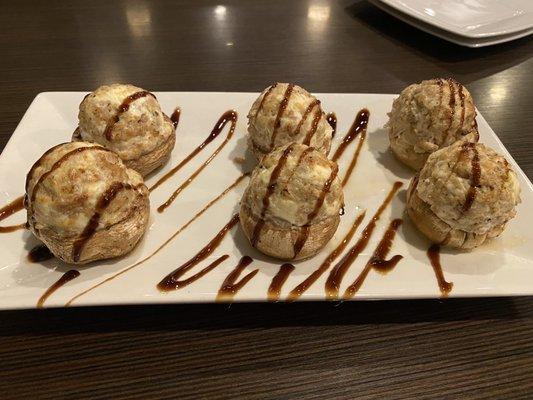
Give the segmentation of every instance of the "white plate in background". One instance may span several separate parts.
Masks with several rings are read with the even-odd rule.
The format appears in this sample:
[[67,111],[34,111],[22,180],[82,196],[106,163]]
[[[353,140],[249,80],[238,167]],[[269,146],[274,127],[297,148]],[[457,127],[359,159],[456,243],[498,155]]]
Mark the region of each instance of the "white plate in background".
[[[447,1],[431,3],[436,9],[419,1],[379,0],[369,0],[377,7],[399,19],[423,31],[459,45],[475,48],[503,43],[525,37],[533,33],[533,1],[526,2],[518,0],[517,3],[523,3],[527,6],[517,16],[506,19],[496,13],[492,13],[490,6],[486,12],[480,12],[480,20],[486,23],[475,23],[475,12],[468,13],[470,19],[465,19],[465,15],[459,14],[457,20],[452,19],[454,9],[450,9]],[[505,8],[505,2],[484,0],[487,4],[496,3]],[[458,3],[465,3],[464,7],[457,7],[461,9],[473,2],[457,0]],[[486,21],[494,21],[490,24]],[[483,0],[480,4],[484,5]],[[438,13],[436,11],[443,9]]]
[[[404,257],[393,271],[384,276],[372,271],[354,299],[403,299],[440,297],[435,275],[426,255],[429,242],[418,233],[404,215],[405,188],[412,172],[397,162],[388,150],[387,134],[383,127],[395,95],[375,94],[317,94],[325,110],[337,112],[338,130],[332,146],[333,151],[362,107],[370,109],[368,133],[356,168],[345,190],[345,213],[335,236],[322,252],[310,260],[299,262],[283,287],[281,298],[309,275],[338,244],[359,212],[366,208],[366,217],[348,247],[355,243],[362,230],[395,181],[401,181],[405,184],[382,216],[368,245],[345,276],[341,290],[354,280],[365,264],[392,218],[405,218],[389,255],[400,254]],[[223,133],[176,175],[151,194],[152,209],[150,227],[144,239],[132,253],[121,259],[105,261],[79,268],[81,275],[51,295],[44,306],[64,306],[69,299],[147,256],[196,212],[237,178],[245,168],[238,160],[245,155],[246,114],[258,93],[161,92],[156,94],[164,110],[170,113],[177,104],[182,110],[176,145],[169,163],[147,182],[153,183],[201,142],[206,137],[221,114],[228,109],[238,110],[239,118],[235,135],[217,157],[162,215],[154,209],[206,159],[222,140]],[[162,251],[150,260],[79,298],[73,305],[85,305],[213,302],[222,283],[244,253],[255,260],[241,275],[258,268],[259,272],[235,296],[235,301],[267,301],[267,289],[282,263],[259,254],[249,246],[238,226],[232,230],[213,254],[190,272],[195,273],[224,253],[230,258],[190,286],[168,293],[160,293],[155,285],[167,274],[197,253],[236,212],[246,180],[191,225]],[[445,277],[455,285],[450,297],[533,295],[533,187],[482,117],[477,115],[481,140],[506,156],[517,172],[522,189],[522,203],[518,208],[518,214],[501,237],[470,252],[443,251],[441,256]],[[0,205],[6,204],[23,193],[26,172],[45,150],[56,144],[69,140],[77,122],[77,108],[85,93],[77,92],[49,92],[38,95],[29,108],[0,157]],[[27,262],[27,253],[37,242],[28,231],[0,234],[0,309],[35,307],[42,294],[68,270],[73,268],[55,259],[40,264]],[[303,295],[302,300],[323,300],[326,274]],[[357,139],[347,150],[339,163],[342,177],[357,144]],[[0,224],[5,225],[23,222],[26,216],[19,212]]]

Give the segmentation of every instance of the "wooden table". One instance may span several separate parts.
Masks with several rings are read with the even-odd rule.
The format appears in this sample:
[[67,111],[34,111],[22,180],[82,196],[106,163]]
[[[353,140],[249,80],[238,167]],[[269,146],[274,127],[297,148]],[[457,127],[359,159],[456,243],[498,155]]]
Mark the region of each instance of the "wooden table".
[[[0,399],[153,399],[157,398],[388,399],[398,398],[421,399],[524,399],[533,396],[533,299],[525,298],[432,301],[267,304],[201,305],[95,308],[0,312]],[[0,8],[0,142],[2,149],[34,96],[41,91],[90,90],[106,82],[131,82],[151,90],[259,91],[274,81],[293,81],[314,92],[360,92],[399,93],[407,84],[431,77],[452,76],[466,85],[473,95],[478,107],[528,176],[533,179],[533,59],[533,41],[528,38],[495,47],[474,50],[455,46],[405,25],[362,1],[295,1],[273,0],[257,2],[161,1],[50,1],[3,1]]]

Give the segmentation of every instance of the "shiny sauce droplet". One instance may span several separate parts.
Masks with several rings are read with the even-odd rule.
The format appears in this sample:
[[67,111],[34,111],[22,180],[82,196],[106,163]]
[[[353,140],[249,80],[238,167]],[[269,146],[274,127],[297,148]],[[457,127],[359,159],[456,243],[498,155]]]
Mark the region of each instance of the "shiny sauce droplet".
[[35,263],[42,262],[50,259],[54,257],[54,256],[51,252],[46,245],[42,244],[36,246],[30,250],[27,257],[30,262]]
[[332,134],[332,138],[335,137],[337,128],[337,117],[335,113],[331,112],[326,115],[326,120],[333,130]]
[[170,119],[174,127],[174,129],[176,129],[179,123],[181,113],[181,109],[178,107],[176,107],[171,116]]

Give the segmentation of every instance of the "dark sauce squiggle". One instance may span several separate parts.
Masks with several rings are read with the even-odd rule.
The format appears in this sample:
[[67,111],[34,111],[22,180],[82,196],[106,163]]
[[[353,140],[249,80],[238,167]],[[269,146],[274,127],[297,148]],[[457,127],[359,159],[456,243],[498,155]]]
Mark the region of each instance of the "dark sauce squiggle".
[[[361,132],[366,131],[368,124],[370,112],[366,108],[359,111],[347,134],[345,136],[339,145],[337,149],[331,159],[336,162],[341,157],[348,146]],[[335,122],[336,125],[336,119]]]
[[265,93],[265,94],[261,100],[254,117],[258,117],[257,116],[262,109],[264,104],[266,100],[274,89],[277,87],[277,83],[274,83],[269,87]]
[[448,105],[450,109],[450,112],[448,126],[443,139],[442,144],[445,144],[451,132],[453,126],[453,122],[455,114],[455,83],[456,83],[452,78],[448,78],[447,81],[450,92],[450,95]]
[[225,139],[202,165],[193,172],[172,194],[165,203],[161,204],[157,209],[160,214],[169,206],[170,206],[179,195],[213,160],[233,136],[238,118],[236,111],[231,110],[224,113],[219,119],[212,131],[210,136],[204,142],[176,167],[171,170],[150,188],[151,191],[165,181],[199,152],[204,146],[215,138],[222,130],[228,122],[231,122],[231,126]]
[[472,173],[469,190],[468,190],[464,205],[463,206],[463,212],[466,212],[470,210],[477,194],[477,190],[480,185],[481,172],[479,154],[475,143],[467,142],[463,144],[460,156],[466,155],[469,151],[472,151],[471,167]]
[[[319,104],[320,106],[320,101],[316,99],[310,103],[304,112],[293,134],[296,137],[299,133],[303,124],[307,119],[307,118],[311,112],[317,105],[320,110]],[[304,141],[304,144],[310,145],[309,144]],[[309,132],[308,134],[305,136],[309,136]]]
[[364,218],[366,212],[361,212],[356,218],[350,229],[338,246],[329,254],[319,267],[308,277],[291,291],[287,299],[289,301],[295,301],[305,292],[324,274],[334,261],[344,250],[353,237]]
[[40,298],[37,303],[37,308],[43,308],[44,304],[48,297],[61,287],[67,283],[80,276],[80,272],[76,270],[69,270],[61,276],[61,278],[52,285]]
[[278,301],[280,296],[281,290],[289,276],[295,268],[295,266],[286,262],[285,264],[281,265],[279,269],[277,274],[273,277],[270,285],[268,289],[268,301]]
[[[5,206],[0,209],[0,221],[1,221],[18,212],[24,209],[24,197],[22,196],[17,198]],[[12,232],[17,230],[26,228],[26,223],[22,224],[7,226],[0,226],[0,233],[5,233]]]
[[303,142],[306,145],[310,145],[310,143],[313,137],[317,130],[318,126],[319,123],[322,116],[322,112],[319,106],[316,111],[312,121],[311,126]]
[[460,119],[459,128],[462,132],[464,123],[465,115],[465,110],[466,112],[465,105],[465,96],[463,90],[463,85],[459,84],[459,95],[461,106],[461,114]]
[[292,91],[294,87],[294,84],[289,84],[286,89],[283,98],[280,103],[274,124],[273,130],[271,138],[270,150],[273,150],[275,146],[275,142],[277,135],[277,131],[281,123],[281,118],[284,112],[287,107]]
[[[236,213],[231,219],[215,236],[215,237],[194,256],[189,260],[173,271],[160,281],[157,287],[160,291],[166,292],[179,289],[189,284],[193,281],[198,279],[214,268],[210,265],[195,275],[195,279],[179,280],[182,276],[199,263],[211,255],[220,244],[226,235],[239,221],[239,217]],[[220,262],[224,261],[219,258]]]
[[[156,183],[149,188],[150,192],[157,188],[166,181],[177,172],[190,161],[220,134],[228,122],[232,121],[233,114],[230,115],[231,111],[227,111],[221,116],[213,128],[210,133],[202,143],[198,146],[188,155],[174,167],[160,178],[158,179]],[[232,129],[227,134],[233,134]]]
[[427,249],[427,255],[430,261],[434,271],[438,284],[441,293],[443,297],[447,297],[453,288],[453,282],[447,282],[444,276],[442,268],[440,261],[440,245],[434,244]]
[[443,96],[443,88],[444,82],[442,78],[437,78],[436,80],[435,78],[435,83],[436,83],[439,89],[439,105],[442,106]]
[[338,299],[339,295],[339,289],[342,282],[343,278],[350,266],[358,256],[366,247],[376,226],[377,221],[380,219],[382,213],[391,202],[394,196],[402,185],[402,182],[395,182],[387,196],[361,234],[360,238],[356,243],[341,260],[335,266],[332,270],[326,282],[325,288],[328,299]]
[[352,298],[359,290],[363,284],[371,269],[374,269],[381,273],[385,274],[393,269],[404,256],[396,255],[387,260],[386,258],[389,252],[397,230],[402,223],[402,219],[395,219],[390,224],[366,265],[354,282],[347,288],[343,296],[345,300]]
[[46,245],[42,244],[34,247],[30,250],[27,257],[29,262],[35,263],[42,262],[50,259],[54,257],[54,256],[51,252]]
[[363,145],[366,139],[368,122],[370,113],[367,109],[361,109],[358,113],[350,129],[343,139],[332,158],[333,161],[337,162],[344,152],[349,144],[360,134],[360,138],[358,144],[351,161],[345,174],[342,181],[342,186],[344,187],[348,181],[356,165]]
[[248,256],[243,256],[239,262],[236,266],[225,279],[220,288],[217,295],[216,300],[217,302],[223,301],[227,302],[232,301],[234,297],[237,293],[243,287],[258,273],[258,269],[253,270],[241,279],[237,281],[244,269],[253,262],[252,258]]

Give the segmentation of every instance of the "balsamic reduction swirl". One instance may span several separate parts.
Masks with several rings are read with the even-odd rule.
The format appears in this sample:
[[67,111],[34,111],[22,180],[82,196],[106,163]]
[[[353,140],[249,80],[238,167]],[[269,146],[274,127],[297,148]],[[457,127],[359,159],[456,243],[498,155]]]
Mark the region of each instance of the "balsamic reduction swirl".
[[379,220],[383,212],[391,202],[394,196],[402,185],[402,182],[395,182],[388,194],[372,218],[363,230],[359,239],[354,246],[352,246],[346,255],[338,262],[330,273],[325,286],[326,292],[328,299],[338,299],[339,289],[342,282],[343,278],[350,266],[358,256],[366,247],[376,226],[377,221]]
[[[0,209],[0,221],[1,221],[18,212],[24,209],[24,197],[20,196],[5,206]],[[25,229],[26,225],[26,223],[22,224],[7,226],[0,226],[0,233],[6,233],[15,231],[21,229]]]
[[216,301],[223,301],[227,302],[232,301],[234,297],[237,293],[243,287],[258,273],[258,269],[253,270],[241,279],[237,281],[244,269],[253,262],[252,258],[248,256],[243,256],[240,260],[236,266],[228,275],[225,279],[220,288],[216,297]]
[[172,194],[166,201],[157,208],[159,213],[163,212],[168,206],[170,206],[179,195],[213,160],[233,136],[238,118],[236,111],[231,110],[225,112],[219,119],[207,139],[175,167],[156,182],[149,190],[152,191],[164,182],[188,162],[197,154],[209,143],[220,134],[228,122],[232,122],[230,128],[226,137],[223,141],[204,163],[193,172]]
[[213,253],[220,244],[226,235],[239,221],[239,217],[236,213],[231,219],[211,240],[207,245],[202,248],[199,252],[186,262],[162,279],[157,286],[159,290],[165,292],[182,288],[183,287],[198,279],[213,269],[220,263],[226,259],[221,257],[213,263],[202,270],[191,278],[183,280],[179,280],[182,276],[199,263]]
[[45,292],[39,299],[37,303],[37,308],[42,308],[45,302],[49,297],[51,295],[57,290],[64,285],[74,279],[80,276],[80,272],[76,270],[69,270],[61,276],[59,280],[57,281],[48,289]]

